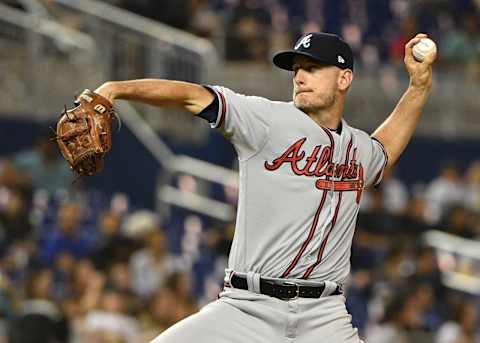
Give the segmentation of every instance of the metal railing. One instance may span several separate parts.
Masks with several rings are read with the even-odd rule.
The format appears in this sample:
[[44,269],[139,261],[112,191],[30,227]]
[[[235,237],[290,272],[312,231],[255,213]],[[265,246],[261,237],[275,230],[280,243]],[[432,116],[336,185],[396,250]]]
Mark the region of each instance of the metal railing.
[[[69,103],[77,89],[73,84],[72,79],[79,83],[86,81],[85,73],[80,72],[83,64],[91,64],[91,57],[96,45],[94,40],[88,35],[68,28],[51,19],[26,12],[5,5],[0,3],[0,42],[2,49],[0,56],[0,110],[6,112],[24,114],[40,119],[48,119],[56,116],[58,111],[58,104],[67,103],[63,93],[68,94]],[[65,57],[73,53],[77,58],[73,60],[66,61]],[[95,66],[90,70],[95,73]]]
[[[0,92],[5,98],[0,103],[1,110],[15,114],[25,112],[39,119],[56,119],[59,109],[65,103],[71,103],[73,96],[85,87],[93,87],[106,80],[122,78],[140,78],[144,76],[202,82],[211,64],[217,60],[213,46],[206,40],[142,17],[100,1],[87,0],[77,1],[54,0],[62,15],[51,14],[38,0],[21,0],[27,12],[0,4],[0,21],[2,27],[0,39],[5,55],[0,55],[0,69],[8,70],[0,80]],[[161,118],[162,124],[177,124],[177,131],[167,125],[163,129],[182,133],[186,137],[194,137],[200,133],[210,130],[198,121],[184,115],[173,114],[171,109],[160,115],[161,110],[121,101],[115,104],[122,116],[122,120],[163,168],[157,187],[159,203],[180,206],[222,220],[231,220],[236,212],[232,206],[210,198],[204,194],[196,194],[183,191],[171,185],[174,176],[184,174],[208,181],[230,186],[238,174],[225,168],[186,156],[177,156],[164,142],[146,118]],[[176,120],[165,120],[166,115],[176,115]],[[29,104],[19,99],[29,99]],[[70,14],[76,17],[72,21]]]
[[202,58],[214,59],[208,61],[215,64],[216,53],[210,41],[195,36],[187,32],[180,30],[150,19],[108,4],[104,2],[92,0],[53,0],[53,2],[67,7],[99,19],[106,23],[125,28],[131,31],[138,32],[145,36],[152,37],[162,44],[167,44],[187,49],[196,53]]
[[[291,93],[291,75],[268,67],[251,64],[229,65],[227,69],[219,65],[212,45],[207,41],[100,1],[88,0],[53,0],[64,15],[45,15],[45,11],[36,8],[41,15],[35,15],[0,5],[0,42],[5,45],[0,54],[0,102],[1,110],[12,113],[29,113],[35,108],[37,118],[52,119],[58,115],[59,107],[65,103],[71,103],[72,96],[86,87],[92,88],[106,80],[148,77],[168,78],[191,81],[223,84],[243,93],[261,95],[277,100],[289,100]],[[131,104],[128,113],[137,113],[138,119],[130,127],[162,165],[162,161],[169,160],[173,173],[202,173],[194,176],[210,182],[219,182],[228,186],[235,177],[222,170],[184,156],[175,159],[164,151],[166,146],[159,138],[157,132],[169,133],[186,141],[197,142],[206,139],[209,129],[199,121],[170,109],[165,111],[154,107]],[[438,134],[446,136],[465,135],[477,136],[480,129],[480,121],[475,114],[477,109],[476,95],[480,90],[479,85],[461,81],[461,76],[439,72],[436,76],[434,89],[417,133]],[[345,115],[350,124],[367,129],[374,128],[389,114],[407,82],[398,70],[391,71],[393,78],[397,77],[398,86],[390,93],[386,92],[380,81],[384,71],[364,73],[360,70],[356,74]],[[21,0],[30,3],[38,0]],[[167,197],[172,198],[170,190]]]
[[[157,186],[158,192],[157,194],[159,202],[182,207],[224,221],[229,221],[233,219],[235,215],[235,208],[230,205],[203,195],[190,192],[183,191],[171,185],[171,181],[174,175],[181,174],[190,175],[197,178],[227,186],[238,187],[238,173],[222,167],[197,159],[183,155],[175,155],[146,122],[140,117],[135,109],[130,103],[123,101],[118,101],[118,107],[123,115],[122,120],[142,143],[147,150],[154,156],[164,169],[159,180],[161,180]],[[157,209],[161,212],[166,212],[161,206]]]
[[[97,42],[102,43],[96,60],[102,60],[105,64],[102,69],[108,79],[121,79],[138,78],[143,76],[199,82],[205,81],[208,71],[217,60],[215,50],[210,42],[187,33],[102,2],[90,0],[75,1],[67,0],[54,0],[54,2],[68,9],[85,14],[87,18],[82,29],[93,37]],[[176,156],[160,138],[155,129],[169,133],[173,131],[189,137],[196,136],[200,131],[205,137],[207,128],[199,123],[170,109],[166,111],[148,106],[140,106],[125,102],[119,102],[123,120],[147,149],[164,168],[157,187],[160,204],[165,203],[183,207],[222,220],[231,220],[235,214],[235,209],[231,206],[203,195],[182,191],[170,184],[175,175],[184,174],[209,181],[227,185],[236,177],[236,173],[224,168],[186,156]],[[133,56],[127,59],[118,50],[119,48]],[[175,116],[175,120],[169,120],[167,116]],[[112,58],[105,59],[105,53]],[[139,115],[139,111],[143,113],[143,117]]]
[[425,243],[435,249],[439,268],[442,274],[442,282],[448,287],[477,295],[480,294],[480,241],[467,239],[443,232],[433,230],[425,233],[423,237]]

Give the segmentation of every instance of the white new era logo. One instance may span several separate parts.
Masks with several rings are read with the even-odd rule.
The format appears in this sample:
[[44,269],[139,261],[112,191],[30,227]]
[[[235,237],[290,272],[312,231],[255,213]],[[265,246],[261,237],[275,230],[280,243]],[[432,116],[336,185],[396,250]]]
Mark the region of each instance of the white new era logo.
[[342,56],[338,55],[337,59],[339,63],[344,64],[345,62],[345,60]]
[[307,36],[303,37],[299,43],[294,47],[296,51],[298,49],[303,45],[304,48],[309,48],[311,44],[311,40],[312,34],[308,34]]

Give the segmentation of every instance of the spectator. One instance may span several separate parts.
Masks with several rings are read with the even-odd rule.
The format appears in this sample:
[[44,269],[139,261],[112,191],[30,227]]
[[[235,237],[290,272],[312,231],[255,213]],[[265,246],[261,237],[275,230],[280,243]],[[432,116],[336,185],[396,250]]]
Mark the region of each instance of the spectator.
[[198,311],[198,309],[192,296],[193,294],[191,280],[188,273],[184,272],[174,272],[165,283],[165,287],[173,291],[177,304],[176,311],[174,312],[176,316],[176,322]]
[[480,159],[471,163],[467,170],[465,178],[466,180],[466,187],[465,206],[469,209],[475,213],[480,214]]
[[144,248],[134,253],[130,260],[130,272],[132,276],[132,285],[134,292],[142,298],[146,299],[152,295],[157,288],[164,286],[169,276],[173,274],[179,267],[179,261],[172,255],[168,251],[168,246],[164,232],[158,227],[152,227],[151,232],[145,234],[144,239]]
[[400,224],[399,219],[389,213],[385,207],[387,203],[384,197],[386,193],[383,190],[383,185],[381,185],[381,190],[372,190],[368,192],[370,200],[370,206],[369,210],[359,214],[358,225],[366,230],[379,236],[383,235],[388,237],[392,232],[397,232]]
[[441,229],[446,231],[452,234],[466,238],[475,238],[475,230],[473,226],[473,217],[471,212],[461,205],[451,207],[445,214],[445,219],[441,225]]
[[14,283],[22,283],[25,281],[25,277],[29,275],[29,266],[33,264],[32,261],[34,260],[32,256],[34,256],[36,247],[35,248],[34,242],[26,240],[28,241],[19,241],[14,243],[7,247],[7,249],[2,257],[1,264],[2,271],[7,275],[9,280]]
[[52,266],[55,260],[60,253],[67,252],[71,253],[76,258],[80,258],[85,256],[89,253],[91,246],[91,241],[83,233],[80,226],[81,212],[81,205],[78,203],[66,203],[59,209],[58,216],[58,225],[50,232],[43,233],[48,237],[44,237],[43,243],[40,249],[40,258],[42,263],[48,266]]
[[156,290],[152,297],[147,301],[148,307],[146,312],[142,314],[141,318],[142,334],[137,337],[138,343],[142,343],[153,339],[159,334],[177,322],[177,315],[178,311],[176,309],[178,305],[176,300],[174,291],[167,288],[161,288]]
[[442,276],[438,266],[435,249],[428,247],[422,246],[415,249],[415,270],[412,276],[407,279],[407,284],[412,285],[420,284],[427,285],[430,289],[432,294],[431,307],[425,317],[425,326],[432,331],[438,329],[445,314],[445,306],[443,302],[446,296],[446,290],[442,283]]
[[415,271],[411,278],[414,284],[423,283],[434,285],[439,288],[435,290],[435,294],[438,299],[442,298],[443,294],[443,288],[441,288],[441,276],[439,271],[436,257],[434,248],[422,246],[416,249],[415,267]]
[[52,194],[61,189],[69,189],[73,180],[73,174],[69,169],[67,164],[63,158],[61,158],[54,141],[51,140],[52,136],[51,131],[40,135],[34,148],[29,150],[24,151],[17,154],[12,158],[13,171],[20,184],[25,183],[37,189],[44,189]]
[[222,30],[221,23],[221,17],[217,15],[209,0],[198,0],[196,2],[192,24],[194,31],[196,35],[214,40],[217,38],[216,36],[220,35],[220,30]]
[[397,233],[399,229],[400,219],[389,214],[384,207],[383,193],[379,190],[367,191],[370,203],[369,208],[365,211],[359,213],[358,220],[356,237],[352,247],[352,269],[371,269],[381,261],[388,252],[392,241],[392,233]]
[[412,16],[407,16],[403,18],[399,24],[399,28],[391,41],[389,51],[391,61],[398,63],[403,60],[404,54],[404,47],[410,38],[414,36],[417,31],[417,24]]
[[32,231],[32,226],[29,219],[28,210],[28,206],[24,195],[20,192],[15,190],[9,191],[5,190],[4,196],[6,197],[5,202],[0,208],[0,234],[2,245],[4,248],[16,241],[21,241],[30,238]]
[[405,329],[407,319],[406,303],[408,299],[404,296],[398,296],[387,306],[383,320],[377,324],[372,325],[366,332],[366,340],[370,343],[382,343],[387,342],[404,343],[408,343],[408,338]]
[[138,324],[135,318],[129,315],[126,310],[127,307],[126,300],[122,293],[114,289],[108,289],[103,292],[98,309],[90,311],[86,316],[84,322],[84,332],[82,336],[82,341],[96,343],[118,342],[127,343],[135,343],[135,338],[138,334]]
[[69,334],[68,322],[60,310],[53,301],[52,296],[52,273],[48,270],[40,270],[31,274],[26,283],[26,299],[20,303],[20,309],[18,315],[12,323],[9,335],[9,342],[14,343],[43,343],[68,342]]
[[405,281],[408,277],[412,276],[415,270],[415,267],[411,250],[408,242],[400,241],[393,244],[383,262],[381,266],[380,275],[378,276],[379,282],[383,287],[388,288],[389,292],[399,289],[405,285]]
[[70,252],[64,251],[59,254],[55,260],[55,264],[52,269],[54,277],[54,292],[55,296],[59,297],[63,297],[68,295],[70,291],[70,283],[73,276],[76,266],[76,262],[75,258]]
[[383,194],[385,210],[390,214],[397,216],[401,216],[406,212],[409,200],[408,190],[405,184],[399,179],[394,175],[394,171],[390,169],[385,170],[381,185],[381,189]]
[[271,21],[270,12],[265,8],[261,2],[249,0],[239,0],[237,4],[232,10],[232,14],[227,27],[227,35],[226,48],[227,54],[226,58],[229,60],[254,60],[258,62],[266,62],[270,48],[269,35],[268,33],[271,27]]
[[124,299],[126,304],[126,311],[132,314],[136,314],[142,306],[141,299],[133,292],[132,287],[132,279],[131,277],[128,263],[117,262],[111,265],[107,275],[107,285],[112,288],[122,293]]
[[72,281],[70,285],[70,291],[71,295],[76,297],[77,301],[78,311],[82,316],[98,307],[106,282],[106,276],[102,273],[95,270],[93,264],[87,259],[82,259],[77,261],[72,277]]
[[206,244],[209,250],[215,253],[215,255],[219,258],[227,259],[230,252],[231,242],[232,244],[234,233],[235,223],[236,222],[232,221],[223,226],[213,228],[208,231],[205,238]]
[[136,250],[138,243],[120,231],[121,227],[122,219],[118,214],[110,210],[102,213],[98,219],[97,229],[99,230],[99,236],[96,245],[93,249],[92,254],[92,259],[94,262],[97,269],[105,271],[112,265],[116,263],[128,263],[132,253]]
[[458,168],[455,163],[450,162],[442,167],[438,176],[430,182],[425,192],[426,208],[426,220],[431,225],[439,223],[449,206],[463,202],[465,188],[460,177]]
[[2,191],[6,191],[13,190],[21,192],[24,195],[30,197],[32,192],[31,181],[28,176],[23,173],[19,173],[12,163],[12,161],[8,159],[0,159],[0,186],[2,186]]
[[346,304],[348,311],[352,316],[352,325],[360,330],[360,336],[363,336],[368,322],[368,308],[372,293],[373,273],[367,270],[358,270],[352,274],[351,284],[348,290],[347,300]]
[[442,54],[444,59],[447,63],[456,65],[472,63],[477,61],[480,54],[480,37],[478,29],[478,20],[475,14],[469,14],[459,18],[459,27],[453,29],[447,32],[445,39],[442,45]]
[[156,20],[174,27],[185,30],[189,30],[194,7],[194,1],[190,0],[164,0],[160,2],[144,0],[122,0],[120,5],[126,9],[151,19]]
[[427,329],[426,322],[426,314],[431,304],[432,298],[431,289],[426,285],[419,285],[413,285],[406,293],[395,297],[387,307],[385,313],[384,319],[377,325],[373,325],[367,332],[366,341],[370,343],[381,343],[385,342],[406,343],[411,342],[410,335],[413,332],[420,334]]
[[411,200],[408,205],[407,210],[405,214],[402,218],[402,222],[401,226],[402,230],[407,233],[412,237],[414,237],[430,229],[430,225],[425,221],[426,215],[425,216],[426,205],[425,200],[423,194],[417,193]]
[[470,302],[466,302],[458,305],[454,311],[451,319],[443,324],[436,335],[435,343],[474,343],[480,340],[477,330],[478,316],[477,310],[474,304]]

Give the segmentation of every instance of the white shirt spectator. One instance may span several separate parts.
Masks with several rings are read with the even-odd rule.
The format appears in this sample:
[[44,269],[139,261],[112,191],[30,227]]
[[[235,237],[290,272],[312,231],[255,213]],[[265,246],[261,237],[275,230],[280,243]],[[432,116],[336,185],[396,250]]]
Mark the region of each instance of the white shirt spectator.
[[100,335],[114,335],[117,337],[121,337],[126,343],[132,343],[139,332],[137,323],[135,319],[129,316],[122,314],[99,310],[88,313],[84,322],[84,329],[87,334],[93,337]]
[[386,323],[384,324],[374,325],[369,328],[366,333],[365,341],[369,343],[383,343],[387,342],[404,343],[409,343],[407,338],[402,331],[393,324]]
[[430,224],[437,224],[441,221],[444,214],[448,207],[457,204],[463,204],[465,195],[465,186],[461,181],[456,170],[451,167],[447,167],[441,172],[440,176],[435,179],[427,186],[425,194],[426,204],[426,216],[425,220]]
[[130,260],[130,271],[132,278],[132,287],[135,293],[143,298],[148,298],[157,289],[163,286],[167,280],[173,273],[182,269],[181,267],[182,263],[178,258],[166,253],[161,259],[155,258],[151,250],[147,249],[143,249],[133,254]]
[[384,206],[388,213],[396,215],[399,215],[404,213],[407,207],[409,198],[408,190],[404,183],[397,179],[392,177],[382,181],[382,186],[384,201]]
[[459,338],[461,334],[461,329],[459,324],[455,322],[450,321],[443,324],[440,328],[437,334],[435,339],[435,343],[457,343]]

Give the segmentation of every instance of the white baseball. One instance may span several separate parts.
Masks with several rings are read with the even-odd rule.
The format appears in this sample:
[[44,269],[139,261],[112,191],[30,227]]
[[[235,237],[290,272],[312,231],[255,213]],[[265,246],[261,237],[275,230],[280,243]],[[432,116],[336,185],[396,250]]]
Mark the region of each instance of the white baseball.
[[422,62],[426,56],[437,51],[437,49],[436,45],[434,41],[428,38],[422,38],[418,43],[413,46],[412,52],[414,57],[417,61]]

